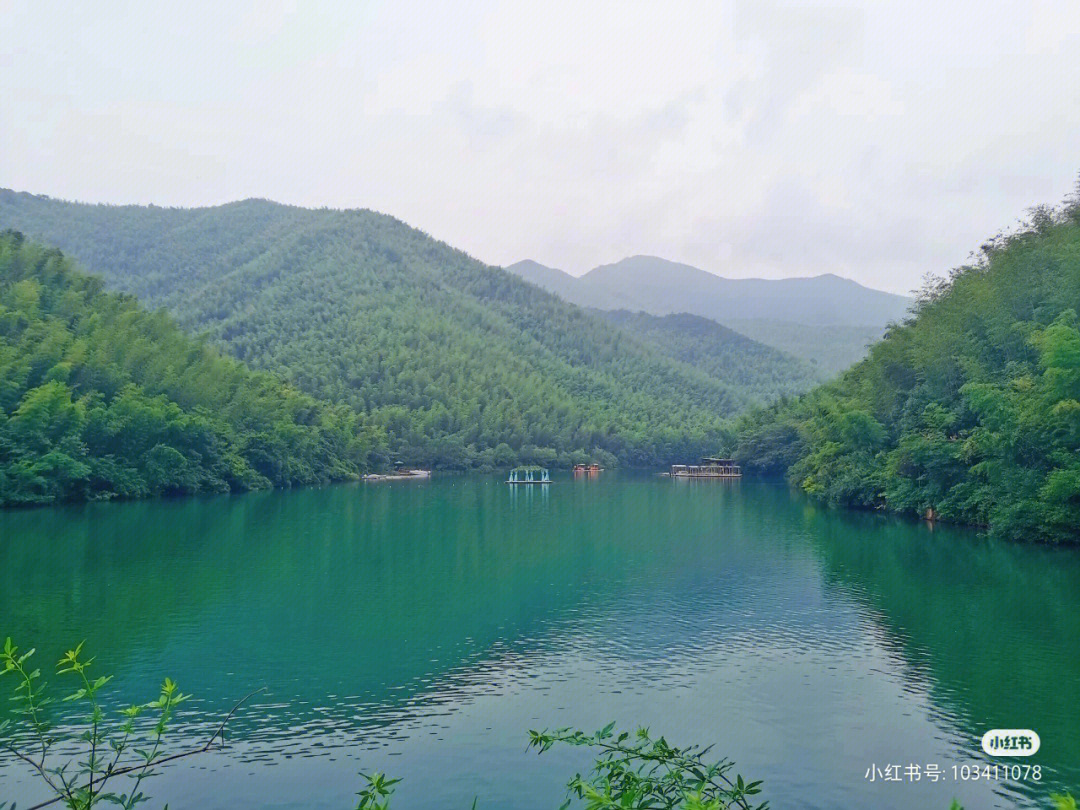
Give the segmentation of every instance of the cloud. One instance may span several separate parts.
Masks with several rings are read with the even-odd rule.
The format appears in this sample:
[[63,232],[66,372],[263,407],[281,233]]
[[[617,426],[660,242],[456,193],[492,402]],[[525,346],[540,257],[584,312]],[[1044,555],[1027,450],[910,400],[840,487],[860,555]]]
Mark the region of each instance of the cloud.
[[1011,3],[751,2],[478,2],[461,5],[404,0],[393,3],[193,3],[182,8],[107,2],[92,10],[57,3],[15,4],[9,21],[20,34],[0,58],[0,184],[85,200],[200,205],[256,195],[311,206],[369,207],[387,211],[494,264],[529,257],[576,272],[635,253],[658,254],[733,276],[839,272],[896,291],[909,291],[927,270],[945,270],[1031,205],[1060,199],[1073,185],[1080,152],[1080,20],[1074,2]]

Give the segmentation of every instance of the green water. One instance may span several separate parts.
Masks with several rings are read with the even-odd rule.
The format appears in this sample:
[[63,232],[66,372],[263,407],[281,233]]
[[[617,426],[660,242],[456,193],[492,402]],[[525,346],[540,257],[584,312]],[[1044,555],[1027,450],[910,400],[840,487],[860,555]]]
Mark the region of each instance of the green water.
[[[154,798],[175,808],[350,808],[359,769],[382,769],[403,777],[398,808],[488,808],[555,808],[562,802],[564,781],[585,764],[579,751],[526,754],[526,729],[562,725],[645,724],[681,742],[714,742],[749,777],[761,779],[775,808],[946,808],[954,795],[971,808],[1043,805],[1051,789],[1080,786],[1080,551],[991,543],[972,532],[823,509],[777,485],[673,481],[648,476],[604,474],[600,479],[513,490],[495,478],[462,477],[211,498],[0,512],[0,632],[37,648],[46,663],[82,638],[115,679],[118,700],[148,699],[164,674],[195,695],[176,730],[181,743],[202,739],[234,700],[259,685],[268,691],[236,719],[229,748],[177,766],[151,784]],[[978,737],[992,727],[1033,727],[1042,737],[1042,784],[953,782],[951,766],[983,762]],[[864,779],[872,764],[940,764],[945,780],[881,784]],[[18,763],[0,757],[0,798],[28,804],[42,797]]]

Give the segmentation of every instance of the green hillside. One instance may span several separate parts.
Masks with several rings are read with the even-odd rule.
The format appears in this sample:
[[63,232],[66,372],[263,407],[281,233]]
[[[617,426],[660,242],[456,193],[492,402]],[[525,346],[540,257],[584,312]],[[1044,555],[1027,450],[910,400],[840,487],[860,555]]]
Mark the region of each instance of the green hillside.
[[1059,211],[1037,210],[1025,231],[987,242],[977,263],[955,270],[950,278],[923,291],[912,318],[871,349],[870,356],[835,381],[802,397],[747,416],[739,424],[737,454],[748,471],[786,475],[807,490],[838,504],[898,511],[987,526],[996,534],[1022,540],[1080,541],[1080,244],[1080,193]]
[[665,357],[624,332],[499,269],[485,265],[388,216],[361,210],[309,210],[253,200],[200,210],[86,205],[0,190],[0,227],[15,227],[65,249],[114,288],[133,293],[150,306],[166,306],[185,330],[204,333],[250,365],[283,377],[308,393],[353,407],[388,433],[389,459],[455,468],[523,460],[549,461],[609,452],[629,464],[657,464],[714,450],[722,434],[722,421],[750,401],[748,392]]
[[874,326],[842,325],[814,325],[768,319],[748,319],[730,318],[724,322],[733,330],[750,338],[776,348],[808,363],[822,376],[826,378],[835,376],[865,357],[870,346],[882,338],[886,331],[885,324]]
[[667,356],[701,370],[718,379],[724,380],[746,392],[758,403],[767,403],[780,397],[804,392],[823,379],[823,375],[810,365],[780,351],[702,317],[683,313],[661,316],[623,310],[604,311],[592,310],[595,314],[630,332]]
[[100,280],[77,272],[60,252],[25,241],[21,234],[0,232],[0,504],[22,504],[180,493],[211,492],[317,483],[358,477],[379,434],[361,427],[356,416],[340,406],[323,405],[266,374],[256,373],[183,334],[164,313],[145,313],[131,297],[103,292]]
[[506,270],[577,305],[602,310],[642,311],[655,315],[687,313],[704,317],[810,363],[823,375],[833,376],[865,356],[869,345],[882,337],[889,323],[903,318],[911,302],[908,298],[869,288],[832,274],[790,279],[727,279],[688,265],[650,256],[633,256],[609,265],[600,266],[579,277],[527,260],[508,266]]

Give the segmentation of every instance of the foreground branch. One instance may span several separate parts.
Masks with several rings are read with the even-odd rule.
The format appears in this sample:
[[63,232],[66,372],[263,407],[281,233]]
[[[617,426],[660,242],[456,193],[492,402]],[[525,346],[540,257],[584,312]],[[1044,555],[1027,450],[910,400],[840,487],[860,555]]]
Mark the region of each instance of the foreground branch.
[[[110,767],[97,781],[100,786],[108,779],[157,766],[170,762],[207,752],[212,748],[216,739],[220,738],[224,742],[223,733],[226,725],[240,707],[255,695],[265,691],[267,687],[260,687],[239,700],[230,710],[217,728],[207,741],[200,747],[162,757],[151,762],[139,763],[116,768]],[[66,799],[65,795],[58,795],[50,799],[27,808],[27,810],[40,810],[55,804]],[[10,750],[18,757],[37,765],[19,752],[9,746]],[[89,784],[81,788],[75,788],[74,790],[88,789]]]

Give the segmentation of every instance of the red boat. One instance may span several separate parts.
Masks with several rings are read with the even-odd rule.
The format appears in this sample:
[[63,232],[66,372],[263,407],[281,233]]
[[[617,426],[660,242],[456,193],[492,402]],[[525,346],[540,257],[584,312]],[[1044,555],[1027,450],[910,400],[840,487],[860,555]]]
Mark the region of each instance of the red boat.
[[573,473],[576,475],[595,475],[604,470],[600,465],[596,463],[590,464],[577,464],[573,466]]

